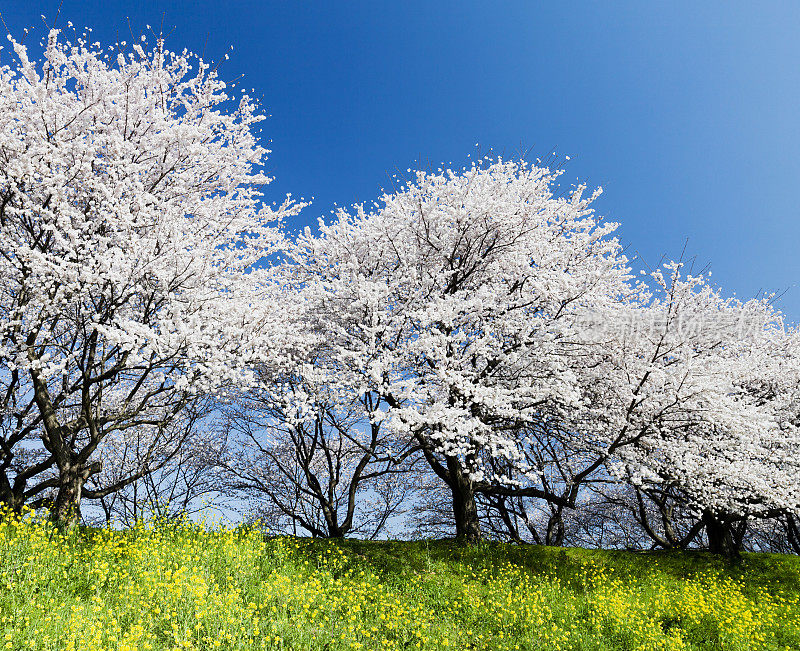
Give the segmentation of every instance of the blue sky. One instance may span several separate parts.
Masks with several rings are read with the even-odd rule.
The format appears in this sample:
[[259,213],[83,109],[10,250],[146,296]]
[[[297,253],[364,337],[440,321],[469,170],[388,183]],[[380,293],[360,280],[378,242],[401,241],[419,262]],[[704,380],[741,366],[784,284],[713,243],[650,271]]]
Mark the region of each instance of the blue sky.
[[[687,239],[686,256],[712,268],[716,282],[745,299],[762,290],[786,292],[778,303],[791,321],[800,321],[800,210],[796,196],[800,179],[800,3],[581,2],[543,3],[529,1],[279,2],[64,0],[59,21],[89,26],[102,43],[129,37],[127,16],[136,34],[163,21],[171,49],[205,50],[206,58],[219,59],[232,44],[234,49],[221,71],[228,80],[244,74],[246,87],[255,88],[270,116],[263,129],[273,151],[269,166],[276,179],[269,189],[275,199],[287,192],[315,200],[292,228],[314,223],[333,206],[374,199],[396,171],[415,166],[415,162],[464,164],[478,149],[510,155],[529,148],[540,157],[552,151],[571,157],[563,180],[604,186],[599,212],[622,224],[620,235],[630,255],[638,254],[649,264],[680,255]],[[41,14],[54,19],[60,0],[0,0],[4,21],[16,36],[27,26],[42,34]]]

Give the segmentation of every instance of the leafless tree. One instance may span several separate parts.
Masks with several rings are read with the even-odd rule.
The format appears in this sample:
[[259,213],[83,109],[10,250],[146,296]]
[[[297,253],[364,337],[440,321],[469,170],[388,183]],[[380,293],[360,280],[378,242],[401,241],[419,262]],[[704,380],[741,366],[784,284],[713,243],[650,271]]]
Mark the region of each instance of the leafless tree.
[[[270,529],[323,537],[360,536],[370,538],[378,537],[407,507],[413,487],[402,479],[409,469],[410,449],[394,449],[395,440],[388,434],[379,418],[382,405],[378,397],[369,392],[345,398],[319,395],[313,412],[300,418],[292,412],[293,404],[290,397],[282,405],[255,391],[236,397],[225,408],[228,453],[219,461],[226,477],[225,484],[234,493],[250,503],[252,510]],[[301,382],[284,378],[283,387],[290,394],[306,390]]]

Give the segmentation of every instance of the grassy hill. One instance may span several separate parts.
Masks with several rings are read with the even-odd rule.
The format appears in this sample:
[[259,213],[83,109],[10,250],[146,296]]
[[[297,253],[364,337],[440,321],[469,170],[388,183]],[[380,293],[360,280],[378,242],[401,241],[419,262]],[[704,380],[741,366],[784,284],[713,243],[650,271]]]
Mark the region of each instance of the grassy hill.
[[468,549],[449,542],[406,542],[320,541],[286,538],[266,539],[254,530],[206,529],[191,524],[143,526],[123,531],[84,529],[63,535],[43,523],[0,522],[0,649],[50,649],[54,651],[180,649],[437,649],[542,650],[593,649],[800,649],[800,557],[746,554],[740,567],[726,568],[719,560],[702,553],[642,553],[487,544]]

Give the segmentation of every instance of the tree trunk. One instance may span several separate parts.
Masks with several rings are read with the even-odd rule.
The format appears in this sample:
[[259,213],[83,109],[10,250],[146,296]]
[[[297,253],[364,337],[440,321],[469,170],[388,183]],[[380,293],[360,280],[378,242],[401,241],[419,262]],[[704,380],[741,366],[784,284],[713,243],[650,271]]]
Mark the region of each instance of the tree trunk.
[[327,537],[333,539],[340,540],[344,538],[346,532],[343,527],[334,524],[333,526],[328,526]]
[[553,513],[549,519],[546,532],[545,543],[548,546],[554,546],[558,547],[563,546],[565,531],[563,519],[560,510],[559,512]]
[[463,471],[457,458],[448,457],[448,470],[451,478],[450,485],[452,496],[453,511],[456,525],[456,537],[458,541],[470,544],[476,543],[482,539],[473,483]]
[[722,555],[729,561],[734,562],[740,558],[739,547],[735,544],[731,524],[719,518],[710,511],[704,511],[703,516],[703,520],[705,527],[708,540],[708,548],[711,553]]
[[800,527],[794,517],[790,513],[786,517],[786,530],[787,540],[791,548],[796,554],[800,554]]
[[22,512],[25,501],[24,496],[10,490],[0,492],[0,522],[4,516],[19,516]]
[[58,491],[51,510],[51,518],[59,527],[68,528],[76,526],[80,519],[80,507],[83,487],[89,472],[71,463],[60,469]]

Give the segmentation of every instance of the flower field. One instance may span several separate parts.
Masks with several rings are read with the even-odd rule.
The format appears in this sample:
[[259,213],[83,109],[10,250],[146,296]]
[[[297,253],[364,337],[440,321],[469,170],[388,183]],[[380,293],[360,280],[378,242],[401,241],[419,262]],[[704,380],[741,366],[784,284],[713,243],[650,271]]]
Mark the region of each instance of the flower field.
[[0,523],[0,649],[78,650],[219,649],[485,649],[489,650],[566,649],[800,649],[800,558],[746,554],[740,567],[726,569],[718,560],[701,553],[646,554],[485,544],[470,548],[447,542],[338,542],[266,537],[254,530],[183,524],[141,525],[126,531],[83,529],[64,534],[28,516],[24,521],[6,519]]

